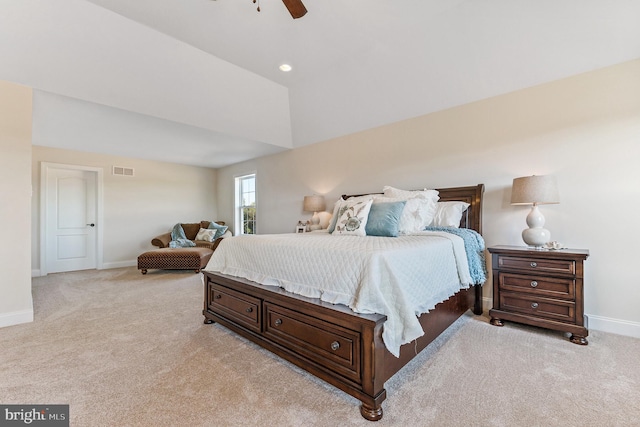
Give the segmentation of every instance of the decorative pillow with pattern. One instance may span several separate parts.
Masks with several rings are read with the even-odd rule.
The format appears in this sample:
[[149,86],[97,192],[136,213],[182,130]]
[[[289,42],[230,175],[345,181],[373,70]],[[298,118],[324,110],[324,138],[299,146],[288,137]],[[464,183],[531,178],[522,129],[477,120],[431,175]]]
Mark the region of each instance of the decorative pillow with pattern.
[[366,236],[366,225],[371,207],[372,203],[372,200],[362,201],[351,201],[347,200],[340,204],[337,214],[337,219],[335,224],[335,228],[332,233],[334,235],[347,235]]
[[[328,233],[332,233],[335,229],[336,223],[339,215],[338,214],[341,207],[344,203],[347,203],[347,201],[341,198],[334,204],[333,212],[327,229]],[[371,194],[367,195],[353,197],[349,197],[348,200],[349,202],[362,201],[367,201],[372,200],[378,195]]]
[[203,241],[212,242],[215,240],[216,230],[214,229],[208,229],[200,228],[200,229],[196,236],[195,240]]

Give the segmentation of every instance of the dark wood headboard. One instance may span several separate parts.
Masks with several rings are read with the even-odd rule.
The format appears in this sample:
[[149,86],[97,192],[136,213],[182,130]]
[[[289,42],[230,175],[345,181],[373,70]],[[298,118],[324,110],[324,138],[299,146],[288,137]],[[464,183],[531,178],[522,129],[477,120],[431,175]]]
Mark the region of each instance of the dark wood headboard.
[[[463,201],[470,205],[463,215],[461,220],[460,227],[472,229],[482,234],[482,206],[483,200],[484,184],[479,184],[475,186],[457,187],[437,189],[440,197],[439,201]],[[343,199],[360,195],[342,195]],[[368,193],[371,194],[381,194],[379,193]]]

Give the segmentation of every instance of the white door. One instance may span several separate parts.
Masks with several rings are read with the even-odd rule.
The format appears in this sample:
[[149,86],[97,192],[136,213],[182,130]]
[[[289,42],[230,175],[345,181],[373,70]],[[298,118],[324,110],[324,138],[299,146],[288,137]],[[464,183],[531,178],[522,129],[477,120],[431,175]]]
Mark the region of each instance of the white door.
[[91,269],[95,269],[97,265],[96,252],[96,229],[101,225],[97,223],[97,172],[81,169],[48,167],[46,171],[45,220],[45,245],[46,273],[50,273]]

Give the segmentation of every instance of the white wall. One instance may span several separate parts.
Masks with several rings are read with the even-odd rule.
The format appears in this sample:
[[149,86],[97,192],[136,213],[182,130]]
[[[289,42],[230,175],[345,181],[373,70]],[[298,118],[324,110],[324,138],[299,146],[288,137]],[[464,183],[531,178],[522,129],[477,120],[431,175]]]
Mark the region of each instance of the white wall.
[[[509,205],[512,178],[535,174],[554,174],[558,177],[562,204],[542,206],[552,238],[575,248],[588,248],[591,255],[585,265],[585,308],[591,327],[640,337],[640,277],[634,270],[637,260],[635,247],[640,234],[634,224],[640,200],[640,59],[630,62],[462,106],[220,169],[218,173],[219,218],[229,221],[233,218],[233,176],[255,170],[258,177],[258,233],[292,232],[298,219],[307,219],[311,215],[302,212],[302,197],[314,193],[325,194],[329,205],[343,193],[380,191],[384,184],[408,189],[485,184],[484,233],[487,245],[504,244],[521,245],[520,231],[524,228],[528,207]],[[492,290],[488,285],[483,292],[488,299]]]
[[[104,169],[104,223],[103,268],[111,268],[137,265],[137,256],[144,251],[156,248],[149,243],[153,237],[168,231],[178,222],[194,222],[217,219],[216,190],[216,170],[212,169],[152,161],[127,158],[44,147],[34,145],[31,167],[34,193],[31,215],[32,240],[31,261],[32,275],[39,276],[40,264],[40,202],[40,162],[46,162],[88,166]],[[132,177],[112,175],[112,166],[133,167],[136,175]]]
[[32,89],[0,80],[0,222],[2,226],[2,242],[0,251],[0,327],[15,324],[33,321],[33,310],[29,269],[31,235],[30,220],[31,182],[30,168],[31,155]]
[[216,168],[261,156],[281,152],[283,148],[231,136],[201,128],[195,127],[90,102],[84,101],[33,89],[33,139],[38,145],[87,152],[103,153],[125,157],[137,158],[205,167]]

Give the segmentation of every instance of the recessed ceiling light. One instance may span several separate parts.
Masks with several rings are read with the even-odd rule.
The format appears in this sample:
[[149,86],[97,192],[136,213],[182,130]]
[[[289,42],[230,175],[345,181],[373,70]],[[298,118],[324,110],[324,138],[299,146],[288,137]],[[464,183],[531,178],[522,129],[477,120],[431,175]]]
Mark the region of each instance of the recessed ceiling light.
[[279,66],[279,69],[284,72],[288,72],[292,70],[292,67],[288,64],[283,64]]

